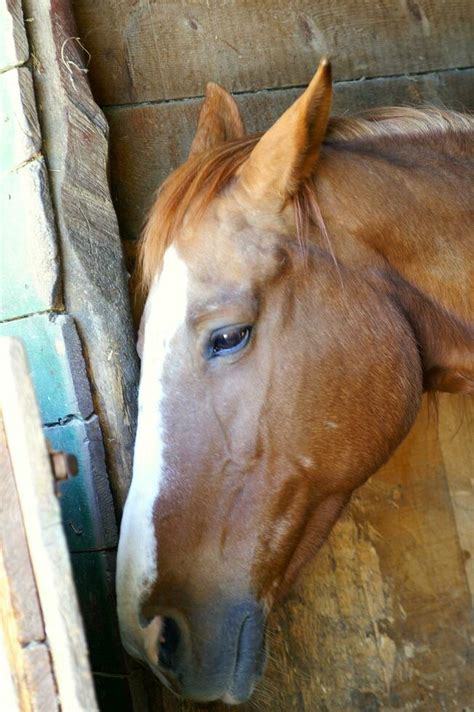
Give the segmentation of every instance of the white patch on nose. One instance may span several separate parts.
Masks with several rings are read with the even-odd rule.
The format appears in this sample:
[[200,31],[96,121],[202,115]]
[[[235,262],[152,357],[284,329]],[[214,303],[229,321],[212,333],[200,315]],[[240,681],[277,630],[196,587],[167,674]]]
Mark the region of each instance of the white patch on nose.
[[160,491],[163,472],[163,437],[162,412],[164,367],[172,340],[185,321],[187,308],[187,267],[172,245],[165,253],[161,274],[155,278],[147,300],[144,315],[143,347],[139,393],[139,409],[132,482],[124,510],[117,558],[117,589],[118,611],[122,639],[126,648],[132,655],[150,661],[150,638],[156,638],[156,631],[146,633],[139,620],[139,611],[141,600],[157,579],[157,544],[154,530],[153,509]]

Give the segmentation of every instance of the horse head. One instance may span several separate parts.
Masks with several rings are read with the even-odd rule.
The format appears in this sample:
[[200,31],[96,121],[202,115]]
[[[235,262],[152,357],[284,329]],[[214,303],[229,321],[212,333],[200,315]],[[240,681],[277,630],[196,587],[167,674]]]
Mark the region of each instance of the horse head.
[[331,184],[323,145],[329,120],[332,90],[329,64],[324,61],[306,91],[263,136],[246,137],[236,104],[230,95],[217,85],[209,85],[189,159],[164,183],[151,214],[141,247],[141,279],[148,293],[140,331],[142,367],[133,479],[123,518],[118,561],[118,606],[123,642],[131,654],[145,661],[166,685],[182,696],[201,701],[220,699],[232,704],[248,699],[264,667],[264,621],[273,604],[284,596],[302,567],[316,552],[355,490],[388,458],[414,421],[422,389],[421,365],[414,337],[404,314],[387,290],[379,289],[373,271],[358,268],[364,259],[358,251],[342,265],[334,256],[318,203],[318,180]]

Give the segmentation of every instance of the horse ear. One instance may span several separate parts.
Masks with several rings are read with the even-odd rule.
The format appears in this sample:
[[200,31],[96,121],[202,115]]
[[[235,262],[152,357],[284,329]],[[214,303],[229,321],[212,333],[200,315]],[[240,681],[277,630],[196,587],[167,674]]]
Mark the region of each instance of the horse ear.
[[206,88],[206,95],[200,112],[196,134],[192,143],[190,151],[190,156],[207,151],[227,141],[245,136],[245,129],[236,102],[228,92],[216,83],[210,82]]
[[331,66],[327,59],[323,59],[320,64],[318,70],[306,90],[261,138],[239,172],[241,184],[247,194],[254,200],[281,209],[289,197],[297,191],[302,181],[312,173],[318,158],[321,145],[324,139],[329,119],[332,99]]

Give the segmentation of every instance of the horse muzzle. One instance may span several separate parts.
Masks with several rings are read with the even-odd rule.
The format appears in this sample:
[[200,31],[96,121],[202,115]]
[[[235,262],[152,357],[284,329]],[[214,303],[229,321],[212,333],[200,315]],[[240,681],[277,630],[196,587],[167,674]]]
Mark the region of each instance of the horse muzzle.
[[254,601],[248,600],[208,606],[195,610],[188,616],[171,608],[157,610],[152,619],[148,618],[143,630],[143,657],[160,680],[177,695],[196,702],[208,702],[219,699],[229,704],[238,704],[246,701],[251,695],[258,680],[262,676],[265,660],[264,629],[265,617],[262,607]]

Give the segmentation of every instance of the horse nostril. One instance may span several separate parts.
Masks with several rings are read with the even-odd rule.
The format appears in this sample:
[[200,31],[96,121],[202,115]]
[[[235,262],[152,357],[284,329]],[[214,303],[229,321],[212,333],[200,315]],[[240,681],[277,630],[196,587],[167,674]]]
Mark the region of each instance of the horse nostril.
[[174,658],[180,642],[181,635],[179,627],[176,621],[172,618],[168,617],[164,617],[162,621],[162,627],[160,632],[159,645],[159,662],[162,667],[171,670],[174,666]]

